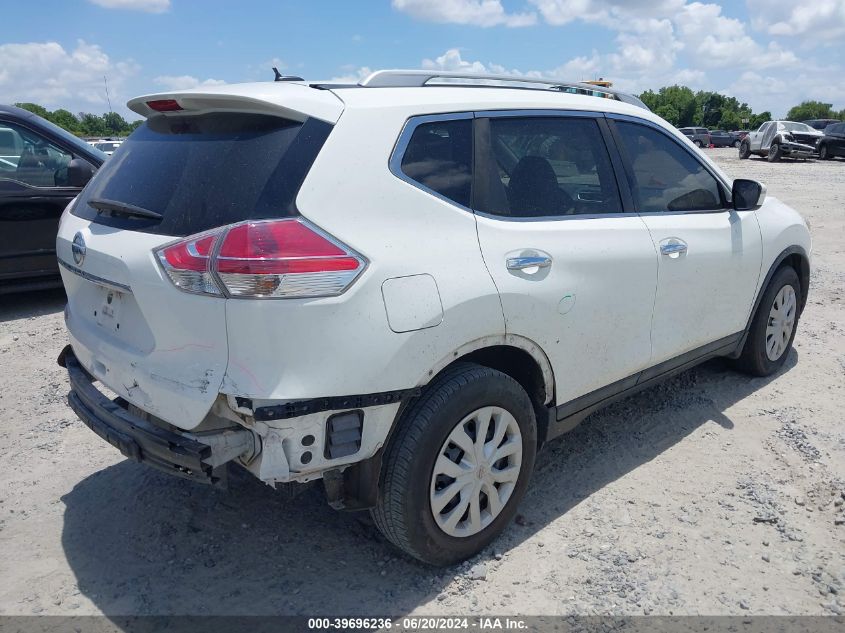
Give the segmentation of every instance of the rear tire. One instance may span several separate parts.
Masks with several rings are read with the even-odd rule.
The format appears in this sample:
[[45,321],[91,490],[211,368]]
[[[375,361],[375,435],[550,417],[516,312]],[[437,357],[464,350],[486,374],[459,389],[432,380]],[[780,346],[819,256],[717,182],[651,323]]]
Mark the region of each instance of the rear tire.
[[832,157],[829,152],[828,148],[826,144],[819,145],[819,160],[830,160]]
[[[375,524],[388,540],[409,555],[432,565],[451,565],[474,555],[493,541],[510,523],[528,485],[537,449],[537,431],[533,405],[527,393],[514,379],[496,370],[469,363],[459,363],[436,379],[403,415],[386,451],[378,502],[372,513]],[[484,440],[479,443],[478,432],[483,428]]]
[[750,146],[748,142],[742,141],[739,146],[739,159],[747,159],[751,156]]
[[701,148],[703,147],[703,143],[699,140],[694,140],[694,144],[699,148]]
[[739,140],[735,140],[733,144],[734,147],[738,149],[741,147],[741,141]]
[[769,150],[768,157],[768,162],[778,162],[782,156],[782,152],[779,144],[775,143],[772,143]]
[[755,376],[769,376],[781,368],[789,354],[797,329],[799,317],[800,283],[796,271],[790,266],[784,266],[777,271],[768,285],[755,314],[742,352],[736,363],[738,369]]

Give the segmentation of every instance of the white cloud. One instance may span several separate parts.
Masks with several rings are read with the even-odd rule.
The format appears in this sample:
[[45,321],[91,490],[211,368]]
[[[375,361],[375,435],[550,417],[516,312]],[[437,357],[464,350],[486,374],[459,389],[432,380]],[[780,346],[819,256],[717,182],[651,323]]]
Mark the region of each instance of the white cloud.
[[814,0],[810,2],[796,2],[792,0],[748,0],[748,9],[751,20],[752,27],[775,36],[806,36],[813,39],[834,40],[845,36],[845,0]]
[[684,47],[676,38],[672,23],[667,19],[648,18],[633,20],[628,24],[628,30],[621,31],[617,37],[618,52],[607,56],[612,70],[621,73],[626,71],[643,72],[656,72],[669,70],[673,67],[678,51]]
[[816,100],[827,103],[832,103],[837,110],[845,103],[845,87],[839,82],[828,81],[833,74],[841,74],[841,70],[834,67],[811,67],[799,75],[781,76],[774,73],[761,73],[754,71],[745,71],[725,92],[743,101],[762,104],[760,107],[771,111],[774,117],[779,118],[784,117],[789,108],[803,100]]
[[675,23],[693,62],[702,67],[744,67],[765,68],[778,65],[793,65],[798,61],[794,53],[785,50],[772,41],[766,49],[753,39],[746,31],[745,23],[739,20],[721,15],[722,9],[719,5],[694,2],[685,6],[674,18]]
[[136,74],[139,68],[132,60],[114,61],[98,46],[79,40],[74,50],[67,50],[56,42],[11,43],[0,44],[0,102],[35,102],[51,109],[62,107],[74,111],[85,109],[102,112],[108,108],[103,76],[108,78],[111,102],[114,109],[128,112],[122,107],[127,97],[124,92],[127,79]]
[[482,62],[476,61],[471,62],[463,60],[459,49],[449,49],[443,55],[439,56],[434,59],[424,59],[421,64],[422,68],[426,69],[446,71],[461,71],[473,73],[487,73],[491,72]]
[[631,28],[631,20],[654,18],[660,19],[672,14],[683,6],[685,0],[531,0],[547,23],[554,25],[563,25],[577,20],[606,26],[610,28],[621,29]]
[[537,20],[536,14],[532,12],[522,13],[508,13],[501,4],[501,0],[392,0],[392,5],[395,9],[407,13],[413,17],[421,20],[440,23],[450,23],[471,25],[483,27],[502,25],[509,27],[521,27],[533,25]]
[[119,9],[134,10],[152,13],[163,13],[170,9],[170,0],[88,0],[92,3],[104,8],[111,9]]
[[191,89],[203,86],[222,85],[227,83],[223,80],[208,78],[210,79],[201,80],[195,77],[188,75],[173,76],[167,75],[159,76],[154,79],[155,83],[163,86],[169,90],[180,90]]
[[346,66],[342,68],[343,74],[334,77],[327,81],[334,83],[356,84],[370,75],[374,71],[369,67],[365,66],[357,68],[350,66]]

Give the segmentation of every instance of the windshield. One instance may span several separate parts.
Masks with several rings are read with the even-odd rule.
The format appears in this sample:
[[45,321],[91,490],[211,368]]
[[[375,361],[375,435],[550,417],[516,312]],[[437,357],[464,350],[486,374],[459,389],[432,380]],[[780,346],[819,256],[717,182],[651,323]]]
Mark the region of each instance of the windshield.
[[[203,115],[151,117],[117,148],[85,189],[71,213],[104,225],[165,235],[184,236],[243,220],[283,217],[297,214],[294,201],[300,186],[331,128],[330,124],[314,119],[298,122],[274,116],[239,113],[216,113]],[[106,214],[88,202],[106,200],[144,209],[154,213],[143,217]]]
[[815,130],[806,124],[794,122],[782,122],[782,127],[788,131],[793,132],[815,132]]

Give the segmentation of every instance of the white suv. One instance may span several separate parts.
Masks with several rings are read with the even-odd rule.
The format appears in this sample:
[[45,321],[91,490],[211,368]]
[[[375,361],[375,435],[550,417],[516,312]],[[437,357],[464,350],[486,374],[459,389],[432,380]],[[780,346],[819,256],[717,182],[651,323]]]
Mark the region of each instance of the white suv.
[[194,481],[220,483],[231,461],[272,486],[323,479],[329,504],[337,508],[370,510],[388,539],[414,557],[436,564],[450,564],[480,551],[507,526],[526,490],[538,448],[601,406],[714,356],[730,357],[751,374],[768,375],[783,365],[808,294],[810,237],[800,216],[751,180],[730,180],[680,133],[631,97],[592,86],[411,71],[381,71],[356,86],[287,81],[212,87],[136,98],[128,106],[147,118],[64,213],[56,243],[68,300],[65,316],[71,342],[59,358],[71,377],[70,405],[86,424],[129,457]]

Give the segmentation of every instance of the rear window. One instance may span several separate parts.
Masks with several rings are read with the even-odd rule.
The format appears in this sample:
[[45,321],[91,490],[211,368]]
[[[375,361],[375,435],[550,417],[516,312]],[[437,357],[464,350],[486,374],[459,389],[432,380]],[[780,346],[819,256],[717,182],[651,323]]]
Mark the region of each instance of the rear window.
[[[118,147],[85,189],[73,211],[74,215],[105,225],[163,235],[184,236],[246,219],[264,219],[296,215],[295,196],[333,126],[313,118],[298,122],[271,116],[235,113],[216,113],[197,116],[156,116],[149,119]],[[161,219],[98,211],[87,203],[100,199],[131,205],[162,215]]]

